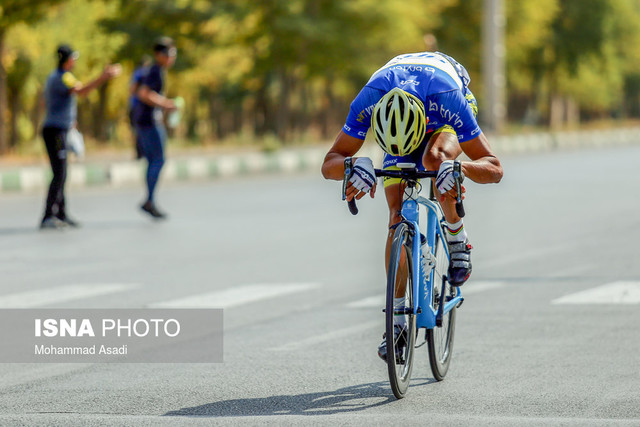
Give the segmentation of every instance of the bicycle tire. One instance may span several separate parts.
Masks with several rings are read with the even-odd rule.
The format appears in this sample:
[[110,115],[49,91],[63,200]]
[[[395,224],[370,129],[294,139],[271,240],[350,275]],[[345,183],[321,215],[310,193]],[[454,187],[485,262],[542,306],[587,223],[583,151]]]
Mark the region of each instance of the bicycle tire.
[[[388,373],[391,387],[394,394],[398,399],[403,398],[408,388],[411,377],[415,347],[416,333],[416,317],[414,313],[413,286],[412,240],[409,228],[406,224],[400,224],[396,229],[392,242],[387,280],[387,289],[385,313],[385,329]],[[404,341],[394,339],[394,327],[399,312],[404,312],[406,328],[406,337]],[[395,307],[396,284],[405,283],[404,295],[406,300],[402,307]]]
[[[455,332],[456,306],[450,311],[443,315],[442,326],[437,326],[432,329],[427,330],[427,344],[430,365],[434,378],[438,381],[442,381],[445,377],[448,371],[451,361]],[[455,289],[445,280],[448,273],[449,260],[444,249],[444,243],[439,235],[436,240],[434,254],[436,258],[436,265],[434,271],[432,299],[434,309],[437,311],[440,304],[446,301],[447,298],[455,294]],[[443,285],[444,285],[445,294],[441,296]]]

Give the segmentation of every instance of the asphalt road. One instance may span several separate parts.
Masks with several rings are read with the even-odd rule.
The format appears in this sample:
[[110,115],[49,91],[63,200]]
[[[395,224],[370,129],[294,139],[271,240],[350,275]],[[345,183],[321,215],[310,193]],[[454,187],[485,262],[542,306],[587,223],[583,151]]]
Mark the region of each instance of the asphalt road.
[[159,202],[170,214],[170,221],[154,224],[137,211],[141,190],[73,190],[69,195],[70,210],[84,225],[78,230],[43,232],[36,230],[44,195],[0,195],[0,307],[133,308],[199,304],[206,307],[234,288],[237,299],[226,302],[223,364],[0,364],[0,425],[180,425],[203,424],[240,425],[426,425],[640,425],[640,203],[640,147],[546,153],[502,158],[506,176],[501,184],[483,186],[467,183],[466,226],[474,247],[474,273],[463,289],[466,299],[458,314],[454,355],[449,374],[442,383],[432,380],[425,347],[418,356],[408,397],[398,402],[387,385],[386,366],[375,355],[383,331],[382,296],[384,289],[383,248],[386,232],[386,209],[383,197],[361,202],[361,214],[353,218],[339,198],[339,184],[322,180],[319,174],[254,177],[210,183],[173,185],[160,188]]

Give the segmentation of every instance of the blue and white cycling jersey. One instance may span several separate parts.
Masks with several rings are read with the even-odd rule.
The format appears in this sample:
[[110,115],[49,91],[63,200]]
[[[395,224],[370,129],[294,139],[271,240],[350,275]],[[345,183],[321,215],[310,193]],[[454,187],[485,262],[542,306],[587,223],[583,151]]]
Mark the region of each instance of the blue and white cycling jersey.
[[481,132],[475,117],[477,109],[473,95],[467,87],[470,80],[464,67],[448,56],[437,52],[422,52],[397,56],[373,74],[369,81],[352,102],[349,115],[343,129],[344,133],[359,139],[364,139],[371,125],[371,114],[377,102],[392,88],[397,87],[416,96],[424,103],[427,120],[427,132],[449,126],[454,129],[460,143],[477,137]]

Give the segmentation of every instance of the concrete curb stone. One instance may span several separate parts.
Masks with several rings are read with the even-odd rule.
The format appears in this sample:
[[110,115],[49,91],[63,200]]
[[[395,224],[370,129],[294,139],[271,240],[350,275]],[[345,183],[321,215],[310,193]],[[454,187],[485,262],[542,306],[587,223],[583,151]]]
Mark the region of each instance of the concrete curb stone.
[[[176,181],[201,181],[259,174],[293,173],[315,169],[319,171],[320,166],[326,153],[326,147],[315,147],[286,150],[272,153],[250,153],[170,159],[166,163],[160,180],[167,182]],[[557,133],[539,133],[489,137],[492,148],[499,154],[517,154],[565,149],[573,149],[611,145],[627,145],[640,143],[640,127],[590,131],[577,131]],[[80,163],[71,163],[69,170],[68,186],[72,188],[93,187],[119,187],[144,184],[145,162],[123,161],[108,164]],[[0,170],[0,193],[13,193],[42,191],[49,185],[51,174],[48,166],[13,167],[7,170]],[[380,164],[383,152],[374,144],[368,142],[358,154],[373,157],[375,164]]]

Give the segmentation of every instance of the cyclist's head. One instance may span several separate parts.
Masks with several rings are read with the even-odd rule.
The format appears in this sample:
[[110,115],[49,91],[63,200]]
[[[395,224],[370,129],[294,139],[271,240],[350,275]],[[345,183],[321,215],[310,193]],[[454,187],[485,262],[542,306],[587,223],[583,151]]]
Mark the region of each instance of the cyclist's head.
[[424,105],[417,97],[398,88],[393,88],[375,105],[371,120],[371,125],[377,142],[384,151],[394,156],[403,156],[415,150],[423,140],[426,130],[426,122]]

